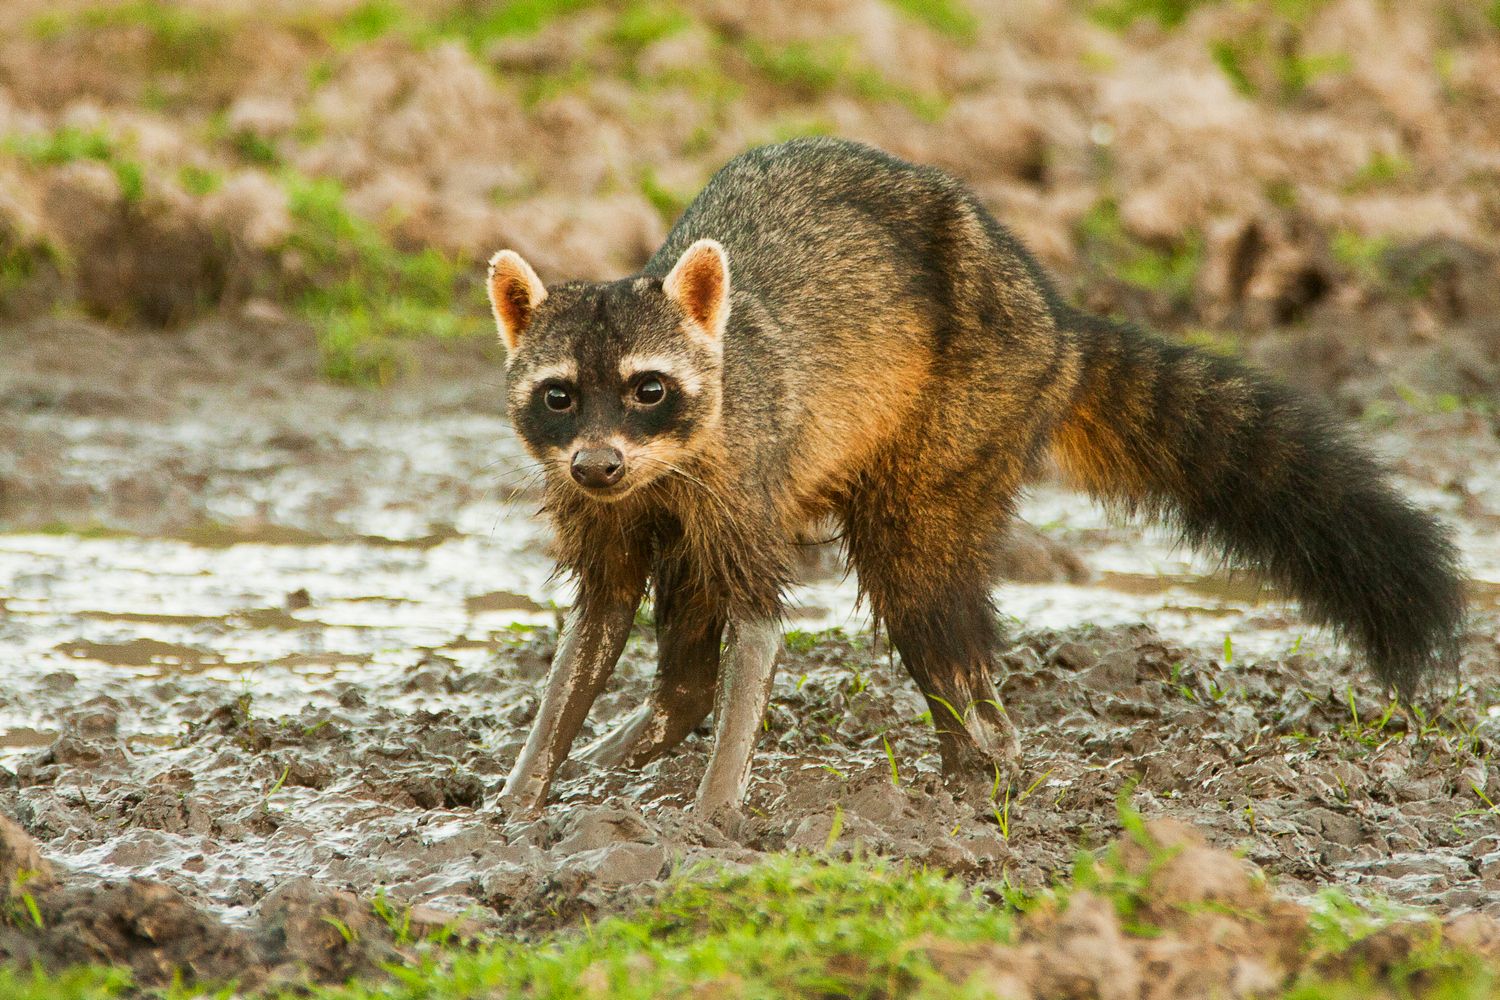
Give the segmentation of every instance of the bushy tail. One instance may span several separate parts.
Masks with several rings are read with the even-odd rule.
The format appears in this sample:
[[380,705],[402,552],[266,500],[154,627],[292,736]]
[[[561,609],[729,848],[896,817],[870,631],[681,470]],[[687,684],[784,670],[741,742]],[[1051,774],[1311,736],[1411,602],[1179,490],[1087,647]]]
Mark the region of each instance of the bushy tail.
[[1439,523],[1398,494],[1376,463],[1322,407],[1240,363],[1166,341],[1130,327],[1076,314],[1061,319],[1081,350],[1081,375],[1072,410],[1057,430],[1051,447],[1066,474],[1096,497],[1177,526],[1190,544],[1223,553],[1232,564],[1253,567],[1300,602],[1307,616],[1346,635],[1365,655],[1379,678],[1409,697],[1428,672],[1454,664],[1465,607],[1455,548]]

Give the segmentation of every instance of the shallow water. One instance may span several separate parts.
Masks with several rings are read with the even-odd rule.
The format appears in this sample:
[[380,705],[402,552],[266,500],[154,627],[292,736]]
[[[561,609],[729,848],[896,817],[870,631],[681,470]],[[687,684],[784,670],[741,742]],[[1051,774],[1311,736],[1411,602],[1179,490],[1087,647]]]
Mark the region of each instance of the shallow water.
[[[266,712],[293,713],[334,680],[361,681],[382,670],[402,670],[429,651],[472,665],[515,641],[515,626],[552,624],[570,596],[546,555],[547,527],[520,505],[485,501],[458,512],[457,525],[488,527],[432,544],[386,544],[367,541],[275,544],[251,541],[209,546],[176,539],[32,534],[0,535],[0,623],[12,693],[43,685],[48,675],[70,674],[66,700],[77,703],[131,678],[147,681],[191,676],[252,697]],[[1166,637],[1185,645],[1216,646],[1228,636],[1246,654],[1274,653],[1296,623],[1271,593],[1249,578],[1207,574],[1203,561],[1181,551],[1159,533],[1111,527],[1080,496],[1045,488],[1030,498],[1023,515],[1062,535],[1089,532],[1092,579],[1083,585],[1008,583],[996,589],[997,606],[1030,629],[1148,622]],[[788,627],[814,632],[836,627],[855,633],[869,628],[852,576],[827,575],[796,588]],[[15,696],[0,706],[0,762],[25,752],[57,732],[56,702]],[[186,719],[166,705],[135,720],[131,728],[143,735],[175,735]],[[1320,640],[1313,636],[1303,643],[1310,652]]]

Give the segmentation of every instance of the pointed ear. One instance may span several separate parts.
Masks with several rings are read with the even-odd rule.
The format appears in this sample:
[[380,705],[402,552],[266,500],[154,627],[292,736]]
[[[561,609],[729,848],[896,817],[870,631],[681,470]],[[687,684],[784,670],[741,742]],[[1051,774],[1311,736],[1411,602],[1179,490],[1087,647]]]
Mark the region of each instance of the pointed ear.
[[691,321],[700,329],[712,346],[719,347],[728,320],[730,309],[730,277],[727,253],[717,240],[705,238],[694,242],[683,254],[664,281],[664,293],[681,307]]
[[510,355],[515,352],[532,320],[535,310],[547,297],[547,290],[531,266],[517,253],[508,249],[497,252],[490,260],[487,286],[490,300],[501,339]]

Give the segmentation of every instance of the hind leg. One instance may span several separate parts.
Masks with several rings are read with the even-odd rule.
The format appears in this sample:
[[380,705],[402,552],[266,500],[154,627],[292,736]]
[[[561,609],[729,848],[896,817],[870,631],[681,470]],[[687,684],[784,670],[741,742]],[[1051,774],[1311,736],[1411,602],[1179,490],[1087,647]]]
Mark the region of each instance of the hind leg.
[[968,587],[951,592],[940,607],[891,606],[884,619],[894,645],[928,705],[938,737],[944,772],[949,775],[993,774],[996,768],[1008,775],[1020,765],[1020,745],[1016,730],[1006,714],[992,680],[995,624],[985,587]]
[[725,621],[720,605],[702,586],[702,579],[681,549],[670,547],[657,559],[654,569],[655,610],[657,622],[658,672],[646,702],[608,733],[597,739],[582,752],[582,758],[595,765],[641,767],[678,745],[712,710],[719,668],[720,647]]
[[1010,773],[1019,765],[1019,740],[992,684],[998,628],[990,596],[995,552],[1011,508],[1009,491],[956,494],[952,487],[942,496],[892,489],[885,483],[876,495],[850,513],[846,535],[862,589],[928,704],[938,736],[944,771],[947,775]]
[[611,731],[590,744],[579,756],[593,765],[641,767],[675,747],[706,718],[713,706],[720,659],[720,641],[725,621],[716,606],[689,584],[661,581],[657,589],[658,672],[647,701]]

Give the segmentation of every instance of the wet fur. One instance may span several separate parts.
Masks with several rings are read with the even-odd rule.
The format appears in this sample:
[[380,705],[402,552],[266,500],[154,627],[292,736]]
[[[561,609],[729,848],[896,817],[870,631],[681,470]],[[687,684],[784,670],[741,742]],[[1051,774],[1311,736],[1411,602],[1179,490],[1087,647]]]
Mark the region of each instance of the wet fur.
[[[990,595],[996,553],[1022,488],[1050,453],[1073,481],[1096,497],[1177,526],[1188,541],[1259,570],[1300,600],[1306,614],[1354,639],[1380,678],[1408,695],[1427,672],[1452,661],[1463,609],[1454,551],[1439,524],[1407,503],[1322,408],[1247,367],[1071,310],[1021,245],[952,177],[851,142],[811,138],[753,150],[733,160],[712,179],[639,275],[616,282],[564,284],[548,290],[510,362],[511,408],[518,431],[539,458],[557,463],[573,441],[536,412],[527,374],[567,359],[608,394],[625,353],[670,356],[702,384],[669,427],[638,435],[623,416],[641,486],[613,503],[582,495],[555,463],[545,493],[565,566],[578,576],[585,605],[595,593],[626,601],[651,581],[659,614],[696,654],[714,646],[694,622],[717,634],[727,621],[779,617],[799,538],[819,518],[837,519],[863,591],[932,708],[947,770],[964,770],[1015,757],[1014,737],[992,687],[995,622]],[[691,244],[708,236],[727,250],[731,290],[721,358],[706,349],[663,291],[663,281]],[[628,759],[638,763],[671,745],[706,713],[717,665],[663,651],[663,683],[683,692],[673,740],[648,744]]]

